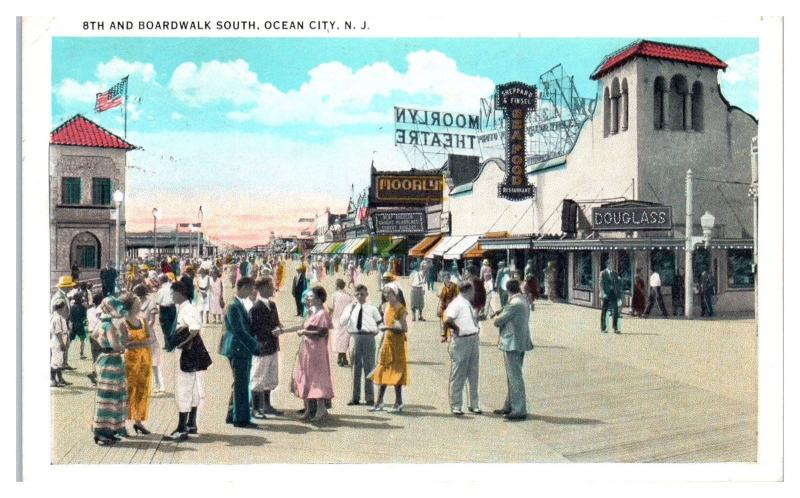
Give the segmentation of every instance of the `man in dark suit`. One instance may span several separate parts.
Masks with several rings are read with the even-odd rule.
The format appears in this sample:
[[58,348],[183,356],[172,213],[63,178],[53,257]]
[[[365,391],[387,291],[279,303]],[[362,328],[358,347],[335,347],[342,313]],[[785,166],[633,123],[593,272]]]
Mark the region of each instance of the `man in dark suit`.
[[235,427],[252,428],[258,427],[250,421],[249,385],[252,356],[258,349],[258,344],[252,333],[249,314],[244,302],[252,293],[254,286],[253,280],[248,277],[244,277],[237,282],[236,297],[228,307],[225,320],[226,330],[223,338],[221,354],[229,359],[234,379],[226,423],[232,423]]
[[305,274],[305,267],[302,263],[297,269],[297,275],[294,277],[292,287],[292,294],[295,300],[297,311],[297,316],[302,316],[303,312],[303,305],[302,298],[307,286],[307,282]]
[[253,355],[250,386],[253,407],[252,412],[253,418],[266,419],[284,414],[271,405],[270,393],[279,385],[279,375],[278,360],[279,342],[278,338],[282,329],[276,304],[269,299],[274,295],[274,284],[271,277],[257,279],[255,285],[258,295],[250,311],[251,326],[254,336],[258,343],[258,351]]
[[185,285],[189,294],[187,296],[190,302],[194,300],[194,267],[190,264],[186,264],[179,279],[180,283],[181,282]]
[[601,315],[601,333],[607,333],[606,314],[610,309],[612,317],[612,325],[615,333],[619,334],[618,326],[619,308],[619,301],[621,298],[619,280],[618,274],[612,270],[612,261],[610,257],[606,263],[606,267],[601,273],[600,279],[602,304]]
[[100,277],[102,288],[103,296],[107,297],[113,294],[115,289],[116,282],[118,274],[116,270],[113,266],[111,261],[107,261],[106,267],[100,271]]

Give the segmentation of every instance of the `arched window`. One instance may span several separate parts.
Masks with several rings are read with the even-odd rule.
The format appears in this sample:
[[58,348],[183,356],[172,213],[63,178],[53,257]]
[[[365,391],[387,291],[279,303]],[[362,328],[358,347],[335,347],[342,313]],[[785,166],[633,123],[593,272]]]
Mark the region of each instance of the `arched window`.
[[621,130],[625,132],[628,128],[628,123],[629,111],[628,107],[629,97],[629,93],[627,79],[623,79],[621,93]]
[[75,264],[82,269],[100,269],[100,261],[101,249],[99,241],[95,235],[89,232],[81,232],[74,237],[71,243],[70,250],[70,264]]
[[611,115],[610,96],[608,87],[606,87],[604,91],[603,108],[603,136],[606,137],[609,135],[610,131]]
[[611,88],[610,102],[611,108],[611,133],[616,135],[620,130],[620,97],[621,93],[619,80],[614,77]]
[[703,86],[701,82],[697,81],[692,85],[691,102],[691,129],[698,131],[703,131]]
[[668,92],[664,78],[659,76],[655,79],[654,86],[654,129],[663,129],[667,122],[665,110],[667,107],[667,98]]
[[686,79],[683,75],[676,75],[671,79],[670,88],[669,111],[669,125],[671,130],[682,130],[691,129],[691,95],[688,91],[688,87]]

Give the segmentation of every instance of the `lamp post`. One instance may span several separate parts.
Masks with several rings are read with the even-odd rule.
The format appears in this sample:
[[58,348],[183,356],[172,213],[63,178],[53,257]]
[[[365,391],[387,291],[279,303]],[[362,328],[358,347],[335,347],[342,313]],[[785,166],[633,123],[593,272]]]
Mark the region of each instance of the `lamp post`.
[[200,258],[201,256],[200,252],[201,230],[203,218],[203,213],[202,206],[199,207],[198,215],[197,238],[197,257]]
[[692,183],[693,175],[690,168],[686,175],[686,219],[685,274],[684,290],[685,308],[684,313],[687,318],[691,318],[693,314],[694,299],[693,292],[694,269],[693,266],[693,254],[696,246],[701,243],[708,247],[715,223],[715,217],[707,211],[700,218],[703,236],[693,236],[693,198]]
[[157,227],[156,225],[157,221],[161,217],[161,213],[160,208],[156,207],[152,209],[153,221],[153,259],[155,264],[157,257],[157,237],[156,233]]
[[117,189],[112,195],[112,198],[115,204],[116,210],[116,242],[115,249],[116,247],[115,264],[118,270],[118,280],[122,275],[122,268],[120,262],[120,226],[121,210],[120,212],[121,205],[124,199],[124,193]]

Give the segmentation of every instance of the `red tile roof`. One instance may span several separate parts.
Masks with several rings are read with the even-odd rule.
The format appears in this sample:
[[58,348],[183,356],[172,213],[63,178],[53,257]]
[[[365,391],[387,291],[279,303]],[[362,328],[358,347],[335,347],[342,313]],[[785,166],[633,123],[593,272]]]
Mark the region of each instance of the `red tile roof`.
[[79,113],[72,118],[68,120],[51,132],[50,144],[61,145],[68,145],[94,147],[113,148],[130,150],[136,147],[102,127],[84,117]]
[[639,40],[605,57],[592,74],[591,78],[596,80],[615,68],[635,57],[640,56],[706,66],[723,70],[727,69],[727,64],[716,57],[705,49],[645,40]]

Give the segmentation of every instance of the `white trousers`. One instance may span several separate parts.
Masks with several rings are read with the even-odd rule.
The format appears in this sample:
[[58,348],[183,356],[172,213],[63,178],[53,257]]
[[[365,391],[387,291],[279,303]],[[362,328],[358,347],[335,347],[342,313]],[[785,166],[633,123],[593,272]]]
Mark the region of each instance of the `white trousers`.
[[268,390],[273,391],[279,386],[279,353],[277,352],[270,355],[258,356],[252,356],[250,383],[250,391],[261,391]]
[[192,373],[182,372],[178,366],[176,373],[175,380],[175,397],[179,412],[189,412],[192,407],[199,407],[204,399],[204,377],[205,371],[191,372]]

